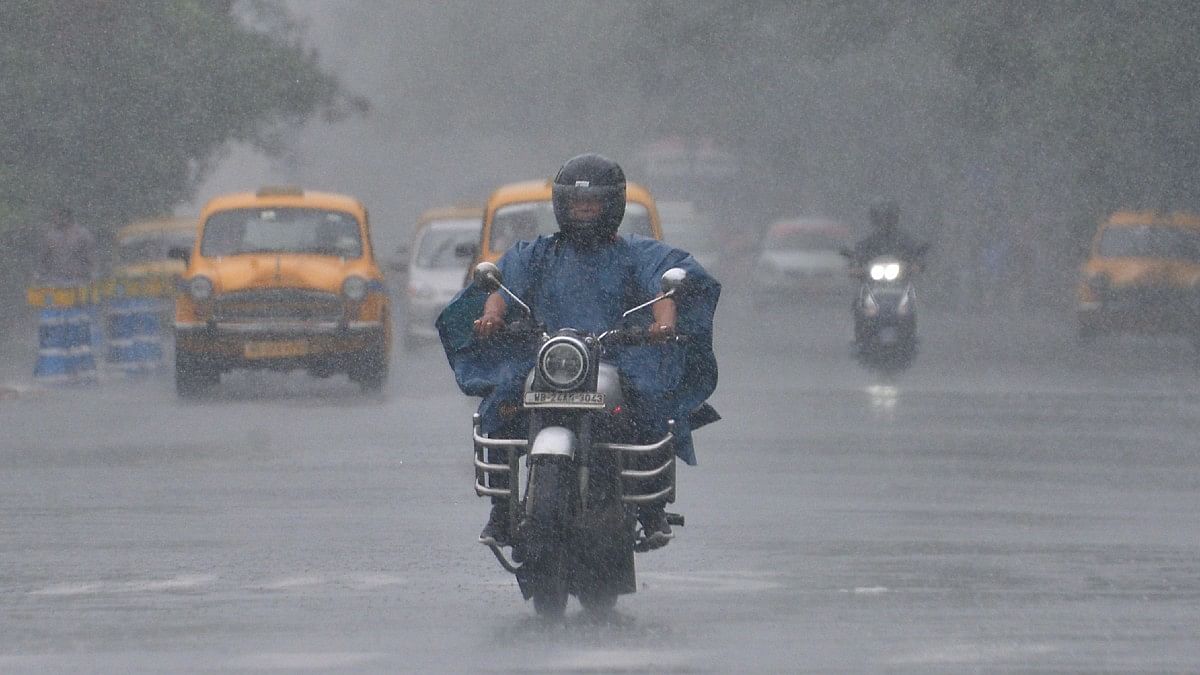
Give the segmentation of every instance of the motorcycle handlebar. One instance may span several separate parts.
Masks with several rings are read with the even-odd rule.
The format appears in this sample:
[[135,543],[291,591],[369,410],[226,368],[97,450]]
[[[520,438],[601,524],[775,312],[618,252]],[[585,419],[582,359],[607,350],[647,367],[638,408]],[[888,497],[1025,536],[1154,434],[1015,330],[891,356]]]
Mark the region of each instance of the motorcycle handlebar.
[[664,340],[652,337],[649,331],[643,328],[612,329],[603,335],[603,342],[607,345],[615,345],[638,346],[654,344],[675,343],[683,343],[687,341],[687,336],[676,334],[672,334]]

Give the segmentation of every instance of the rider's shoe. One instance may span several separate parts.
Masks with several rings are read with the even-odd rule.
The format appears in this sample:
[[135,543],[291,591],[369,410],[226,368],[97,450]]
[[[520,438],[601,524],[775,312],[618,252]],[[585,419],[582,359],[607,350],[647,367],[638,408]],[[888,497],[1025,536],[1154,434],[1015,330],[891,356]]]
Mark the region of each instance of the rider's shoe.
[[508,505],[504,503],[498,502],[493,504],[489,518],[479,537],[479,542],[486,545],[505,546],[509,544],[510,527]]
[[642,538],[638,543],[641,550],[653,550],[665,546],[674,536],[667,518],[664,505],[644,507],[639,512],[638,519],[642,526]]

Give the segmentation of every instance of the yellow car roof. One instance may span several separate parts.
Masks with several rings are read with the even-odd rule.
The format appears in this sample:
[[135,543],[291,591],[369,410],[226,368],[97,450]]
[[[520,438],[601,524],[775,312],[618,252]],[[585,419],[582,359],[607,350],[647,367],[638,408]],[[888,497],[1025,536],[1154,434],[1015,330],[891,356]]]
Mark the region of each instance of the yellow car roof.
[[307,190],[299,188],[287,187],[274,188],[266,187],[254,192],[241,192],[225,194],[214,198],[207,202],[201,212],[201,222],[214,212],[242,208],[253,208],[266,206],[312,208],[319,208],[349,212],[361,217],[365,216],[365,208],[359,200],[348,195],[342,194]]
[[[544,180],[531,180],[512,183],[504,185],[494,190],[488,200],[488,208],[493,209],[497,206],[512,203],[534,201],[550,201],[552,197],[552,182],[549,178]],[[658,221],[658,215],[654,200],[647,189],[636,183],[628,182],[626,189],[626,200],[641,204],[650,210],[653,223]]]

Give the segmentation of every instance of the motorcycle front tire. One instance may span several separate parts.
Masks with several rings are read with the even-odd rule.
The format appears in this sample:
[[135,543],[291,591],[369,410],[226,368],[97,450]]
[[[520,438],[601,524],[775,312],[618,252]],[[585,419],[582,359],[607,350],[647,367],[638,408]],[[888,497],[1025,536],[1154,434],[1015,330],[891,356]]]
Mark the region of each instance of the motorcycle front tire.
[[563,616],[569,595],[568,591],[566,545],[566,524],[569,518],[571,498],[571,472],[560,460],[534,460],[530,470],[529,483],[526,492],[527,542],[527,565],[533,565],[532,586],[532,597],[536,614],[548,618],[555,618]]

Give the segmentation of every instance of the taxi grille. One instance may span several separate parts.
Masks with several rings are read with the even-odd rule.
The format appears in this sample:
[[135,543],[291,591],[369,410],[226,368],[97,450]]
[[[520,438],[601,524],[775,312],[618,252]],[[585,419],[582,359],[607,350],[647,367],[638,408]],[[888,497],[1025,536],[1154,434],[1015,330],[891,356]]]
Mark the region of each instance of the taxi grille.
[[248,291],[225,294],[214,300],[212,317],[219,322],[259,321],[268,320],[310,321],[332,322],[341,320],[345,312],[341,296],[331,293],[293,289],[268,289],[270,290]]

